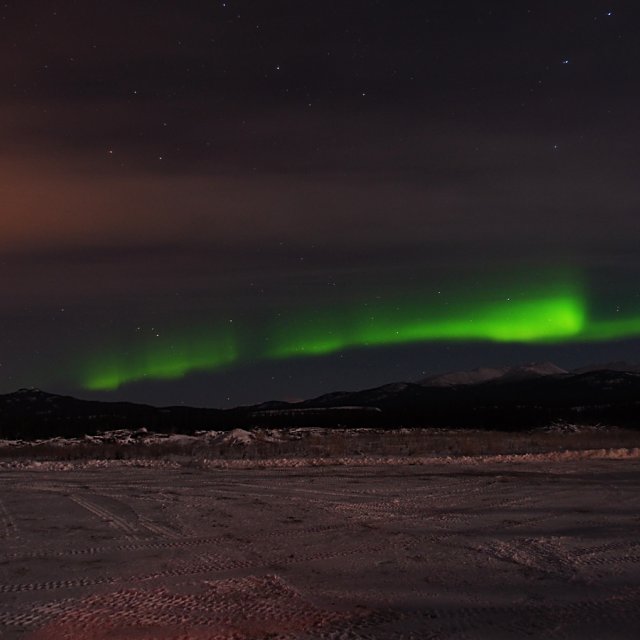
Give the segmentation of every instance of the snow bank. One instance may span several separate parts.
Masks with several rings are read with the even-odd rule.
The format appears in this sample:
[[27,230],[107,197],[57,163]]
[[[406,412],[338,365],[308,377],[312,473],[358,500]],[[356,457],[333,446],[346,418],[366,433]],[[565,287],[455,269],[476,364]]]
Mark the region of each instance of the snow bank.
[[92,459],[94,460],[74,461],[38,461],[18,460],[6,461],[0,462],[0,470],[52,471],[72,471],[90,469],[97,469],[126,467],[147,468],[170,469],[179,469],[182,465],[173,461],[150,459],[124,460],[112,460]]
[[640,459],[640,448],[613,448],[611,449],[597,449],[577,451],[563,451],[535,454],[521,454],[470,456],[419,456],[413,457],[391,456],[376,456],[305,458],[287,458],[256,460],[238,460],[206,459],[200,462],[200,466],[213,469],[282,468],[331,466],[350,466],[409,465],[460,464],[519,463],[576,461],[592,459],[603,460],[619,460]]

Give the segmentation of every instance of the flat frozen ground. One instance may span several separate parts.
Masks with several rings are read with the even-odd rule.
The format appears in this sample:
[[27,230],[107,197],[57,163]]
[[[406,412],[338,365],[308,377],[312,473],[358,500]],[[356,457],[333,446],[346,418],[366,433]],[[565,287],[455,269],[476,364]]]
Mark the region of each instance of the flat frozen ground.
[[640,460],[585,460],[579,461],[396,466],[234,470],[164,469],[120,467],[66,471],[0,471],[0,639],[257,639],[264,638],[375,639],[640,638]]

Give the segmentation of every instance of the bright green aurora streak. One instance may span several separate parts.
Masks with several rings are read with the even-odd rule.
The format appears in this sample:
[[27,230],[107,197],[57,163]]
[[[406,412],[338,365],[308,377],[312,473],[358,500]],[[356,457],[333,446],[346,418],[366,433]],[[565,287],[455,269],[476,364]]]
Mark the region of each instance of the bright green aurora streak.
[[338,316],[298,318],[297,324],[276,332],[272,340],[276,346],[267,353],[268,357],[283,358],[304,355],[320,355],[339,351],[350,347],[373,346],[432,341],[485,341],[522,343],[557,342],[570,338],[583,331],[586,319],[584,306],[579,299],[560,296],[552,298],[517,302],[507,301],[485,306],[454,309],[447,315],[411,310],[375,308],[362,317],[352,317],[348,323]]
[[351,348],[436,341],[451,341],[549,344],[603,341],[640,336],[640,314],[629,317],[599,317],[590,310],[588,302],[580,287],[557,285],[546,286],[546,294],[537,289],[517,298],[494,297],[489,303],[478,295],[456,297],[458,303],[435,298],[438,303],[420,304],[413,299],[375,305],[353,304],[345,308],[309,313],[291,313],[287,322],[269,325],[257,331],[258,337],[246,343],[228,331],[216,330],[165,342],[149,340],[135,348],[131,346],[124,352],[98,358],[82,368],[82,384],[88,390],[113,390],[130,382],[158,379],[176,379],[196,371],[212,371],[238,362],[260,359],[280,359],[325,355]]

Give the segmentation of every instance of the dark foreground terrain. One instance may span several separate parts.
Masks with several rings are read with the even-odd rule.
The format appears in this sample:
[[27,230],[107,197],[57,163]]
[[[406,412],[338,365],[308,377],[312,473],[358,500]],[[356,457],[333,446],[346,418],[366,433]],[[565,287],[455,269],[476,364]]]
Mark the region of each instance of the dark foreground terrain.
[[66,471],[0,471],[0,637],[4,639],[149,639],[372,638],[640,638],[640,463],[636,460],[579,460],[473,465],[456,463],[427,466],[339,467],[249,470],[150,469],[122,467]]

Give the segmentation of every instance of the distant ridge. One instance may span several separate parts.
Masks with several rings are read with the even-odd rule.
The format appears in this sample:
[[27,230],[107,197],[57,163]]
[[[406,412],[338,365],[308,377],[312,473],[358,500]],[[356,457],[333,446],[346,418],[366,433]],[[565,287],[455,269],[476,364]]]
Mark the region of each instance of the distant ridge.
[[600,364],[595,364],[571,370],[571,373],[577,374],[601,371],[635,372],[640,372],[640,365],[630,363],[623,361],[615,361],[610,363]]
[[187,432],[205,425],[218,424],[222,411],[214,409],[201,409],[181,406],[160,408],[148,405],[124,402],[106,402],[83,400],[68,396],[53,394],[34,388],[23,388],[14,392],[0,396],[0,438],[19,438],[34,439],[55,436],[73,436],[96,433],[100,431],[122,428],[136,429],[142,427],[151,428],[160,432]]
[[429,376],[417,382],[423,386],[442,387],[447,386],[470,385],[499,380],[522,380],[551,375],[563,375],[569,372],[550,362],[531,363],[515,367],[485,368],[478,368],[468,371],[453,372]]
[[398,382],[358,391],[338,391],[296,403],[274,401],[226,410],[177,406],[162,408],[136,403],[91,401],[47,393],[36,388],[24,389],[0,396],[0,439],[36,439],[66,436],[92,435],[102,431],[145,428],[158,433],[193,433],[199,430],[231,430],[236,428],[267,427],[432,427],[520,430],[563,422],[582,425],[599,424],[640,429],[640,367],[626,363],[609,363],[568,371],[548,362],[511,367],[483,368],[428,377],[417,382]]

